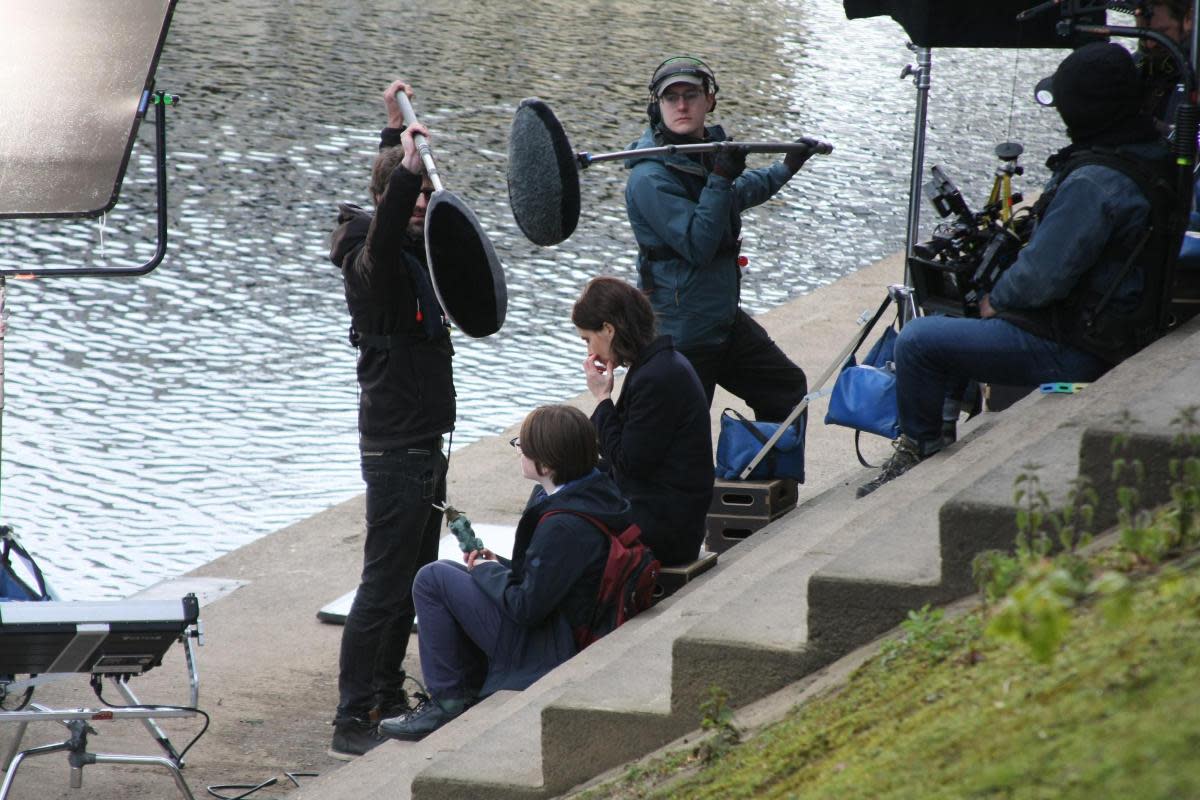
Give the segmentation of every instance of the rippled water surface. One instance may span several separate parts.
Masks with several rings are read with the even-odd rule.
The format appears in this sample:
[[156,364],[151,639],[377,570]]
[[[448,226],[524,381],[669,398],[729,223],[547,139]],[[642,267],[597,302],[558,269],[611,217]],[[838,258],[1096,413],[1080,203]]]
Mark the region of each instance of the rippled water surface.
[[[367,174],[385,116],[380,92],[394,76],[409,77],[417,85],[416,109],[431,131],[447,185],[476,211],[505,265],[511,304],[503,331],[483,341],[457,336],[458,447],[517,421],[529,407],[583,390],[578,364],[583,352],[568,321],[570,306],[586,278],[601,272],[632,277],[632,241],[623,212],[623,169],[597,164],[582,175],[584,210],[576,235],[555,249],[538,249],[521,237],[508,208],[504,178],[507,128],[521,98],[540,95],[556,110],[577,149],[595,153],[624,149],[643,129],[647,76],[663,57],[683,51],[702,55],[715,67],[721,87],[716,119],[738,138],[789,139],[806,133],[835,143],[835,155],[813,161],[776,199],[746,215],[744,304],[759,313],[903,247],[914,99],[913,82],[897,77],[910,59],[900,27],[890,20],[846,21],[840,3],[770,0],[691,5],[687,15],[664,17],[659,6],[634,2],[351,2],[347,0],[185,0],[179,4],[158,72],[159,87],[183,97],[169,120],[171,245],[160,269],[141,279],[62,278],[8,283],[1,509],[65,597],[117,597],[202,563],[358,492],[354,365],[339,275],[325,257],[337,201],[365,202]],[[1056,64],[1059,52],[936,51],[929,123],[929,163],[943,163],[976,206],[990,189],[993,145],[1010,137],[1025,142],[1028,189],[1043,181],[1042,159],[1063,137],[1055,115],[1032,104],[1032,84]],[[119,207],[103,221],[0,224],[0,262],[5,265],[140,264],[152,249],[153,171],[148,124],[140,135]],[[800,352],[791,354],[808,369],[819,369]]]

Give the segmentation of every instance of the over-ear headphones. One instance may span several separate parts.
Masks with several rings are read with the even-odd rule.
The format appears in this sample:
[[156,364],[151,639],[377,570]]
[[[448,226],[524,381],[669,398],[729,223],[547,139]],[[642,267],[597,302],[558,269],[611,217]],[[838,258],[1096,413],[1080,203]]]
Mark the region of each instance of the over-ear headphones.
[[655,68],[648,86],[650,97],[647,113],[652,125],[661,121],[661,114],[658,107],[658,94],[656,90],[664,80],[677,75],[692,76],[700,79],[705,94],[712,97],[708,111],[713,111],[716,107],[716,95],[720,89],[713,70],[701,59],[690,56],[675,56],[664,60]]

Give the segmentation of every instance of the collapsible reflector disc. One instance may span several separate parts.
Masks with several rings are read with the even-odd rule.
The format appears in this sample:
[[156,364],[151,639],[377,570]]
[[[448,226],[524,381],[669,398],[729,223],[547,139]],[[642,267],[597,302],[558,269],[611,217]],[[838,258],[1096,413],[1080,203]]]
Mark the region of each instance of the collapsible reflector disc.
[[432,195],[426,212],[425,229],[426,255],[435,292],[445,313],[456,326],[469,336],[479,338],[496,333],[502,325],[506,316],[507,294],[503,270],[492,246],[471,210],[456,195],[442,189]]

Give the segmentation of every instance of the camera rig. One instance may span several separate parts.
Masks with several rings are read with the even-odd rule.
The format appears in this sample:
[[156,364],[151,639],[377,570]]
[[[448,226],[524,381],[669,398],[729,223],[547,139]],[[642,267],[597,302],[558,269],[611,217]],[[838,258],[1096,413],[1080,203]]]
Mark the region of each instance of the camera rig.
[[914,244],[909,262],[914,288],[923,312],[956,316],[979,317],[979,301],[989,292],[1001,275],[1015,260],[1021,248],[1028,242],[1034,226],[1034,217],[1028,208],[1014,209],[1024,198],[1012,190],[1012,177],[1023,175],[1023,167],[1016,162],[1024,150],[1019,143],[1005,142],[995,148],[999,162],[989,199],[981,211],[973,212],[958,188],[938,165],[931,168],[931,179],[924,184],[923,191],[943,220],[935,228],[929,241]]

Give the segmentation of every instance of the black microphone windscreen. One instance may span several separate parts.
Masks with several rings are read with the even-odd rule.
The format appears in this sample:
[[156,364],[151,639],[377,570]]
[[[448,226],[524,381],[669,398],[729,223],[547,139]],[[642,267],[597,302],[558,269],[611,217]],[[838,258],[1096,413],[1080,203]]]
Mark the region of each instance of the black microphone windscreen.
[[509,157],[507,179],[510,204],[516,223],[530,241],[541,246],[555,245],[565,240],[575,231],[580,211],[579,168],[564,129],[548,106],[536,97],[522,100],[515,114],[510,131],[508,150]]

